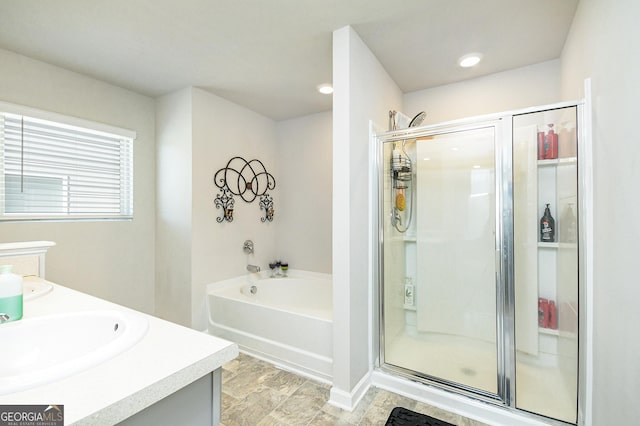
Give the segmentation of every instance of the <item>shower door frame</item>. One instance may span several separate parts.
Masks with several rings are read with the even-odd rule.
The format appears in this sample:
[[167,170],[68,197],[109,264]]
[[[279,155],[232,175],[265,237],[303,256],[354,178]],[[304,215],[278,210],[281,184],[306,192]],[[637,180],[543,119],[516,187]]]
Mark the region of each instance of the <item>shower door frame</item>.
[[[512,250],[513,232],[512,220],[511,179],[502,179],[511,174],[511,161],[502,160],[511,157],[511,144],[503,141],[510,141],[511,123],[504,115],[489,118],[481,117],[404,130],[391,131],[375,135],[374,161],[377,172],[377,223],[378,243],[376,261],[377,261],[378,331],[379,338],[377,367],[403,377],[431,384],[476,398],[503,405],[509,405],[515,393],[509,378],[515,373],[515,352],[512,339],[505,342],[504,336],[513,335],[501,331],[514,329],[514,308],[513,295],[500,284],[503,280],[508,281],[512,280],[512,267],[506,263],[510,258],[508,250]],[[384,222],[388,217],[384,211],[384,179],[383,150],[384,144],[409,139],[483,129],[492,128],[494,132],[494,148],[495,232],[496,345],[497,365],[497,393],[493,393],[416,371],[385,363],[384,350],[384,264],[381,260],[384,252]]]
[[[590,80],[585,80],[585,98],[577,101],[570,101],[462,119],[410,129],[382,132],[370,128],[372,171],[371,223],[374,236],[372,251],[372,295],[373,367],[380,371],[486,402],[516,413],[524,418],[541,419],[550,425],[566,425],[571,424],[517,408],[515,395],[516,389],[515,308],[513,204],[513,117],[518,115],[576,106],[578,133],[578,193],[580,204],[578,246],[578,269],[579,315],[577,367],[578,371],[577,396],[577,425],[590,425],[592,416],[591,407],[593,388],[593,265],[593,203],[592,148],[591,95]],[[384,210],[384,186],[383,147],[385,143],[418,137],[491,126],[495,126],[496,211],[496,343],[498,350],[498,393],[492,394],[451,382],[385,363],[384,348],[384,222],[389,217]]]

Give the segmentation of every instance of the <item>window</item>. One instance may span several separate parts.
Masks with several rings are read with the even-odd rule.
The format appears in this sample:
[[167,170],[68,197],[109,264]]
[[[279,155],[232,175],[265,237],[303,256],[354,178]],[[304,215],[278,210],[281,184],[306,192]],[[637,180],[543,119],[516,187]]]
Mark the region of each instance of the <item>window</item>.
[[[122,129],[117,129],[97,123],[81,122],[82,126],[74,125],[81,120],[56,115],[57,121],[0,110],[0,220],[6,221],[25,220],[131,219],[133,214],[133,141],[135,133]],[[54,114],[42,113],[37,115],[55,116]]]

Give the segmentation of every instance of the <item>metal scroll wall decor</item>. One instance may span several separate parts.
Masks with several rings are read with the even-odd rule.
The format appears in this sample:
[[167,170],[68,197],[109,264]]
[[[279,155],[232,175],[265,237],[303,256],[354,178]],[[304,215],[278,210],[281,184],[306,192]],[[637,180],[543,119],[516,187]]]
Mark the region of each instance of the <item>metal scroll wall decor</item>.
[[247,203],[251,203],[258,198],[260,209],[266,211],[261,219],[262,222],[273,221],[274,211],[274,205],[273,198],[266,192],[275,188],[275,178],[266,169],[263,163],[258,158],[249,161],[237,156],[230,159],[226,166],[215,173],[214,183],[220,190],[214,201],[216,208],[222,208],[223,215],[215,219],[220,223],[224,221],[233,222],[235,201],[234,196],[238,196]]

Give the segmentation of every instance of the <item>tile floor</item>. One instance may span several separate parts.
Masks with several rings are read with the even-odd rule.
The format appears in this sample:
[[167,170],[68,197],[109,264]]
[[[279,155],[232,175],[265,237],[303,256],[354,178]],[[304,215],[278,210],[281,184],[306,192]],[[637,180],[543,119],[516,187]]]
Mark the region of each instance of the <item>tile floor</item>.
[[397,406],[402,406],[411,410],[423,413],[459,426],[479,426],[483,424],[393,393],[371,387],[354,411],[348,412],[328,404],[330,386],[294,374],[277,368],[271,364],[241,353],[238,358],[223,366],[222,426],[308,426],[319,426],[384,425],[392,409]]

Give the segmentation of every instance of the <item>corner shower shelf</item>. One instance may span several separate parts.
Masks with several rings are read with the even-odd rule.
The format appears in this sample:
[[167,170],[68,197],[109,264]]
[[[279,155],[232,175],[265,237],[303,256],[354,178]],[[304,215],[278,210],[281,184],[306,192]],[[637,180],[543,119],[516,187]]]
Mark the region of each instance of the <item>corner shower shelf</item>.
[[576,340],[578,337],[577,333],[572,332],[558,329],[554,329],[544,328],[539,327],[539,334],[558,337],[564,339]]
[[550,335],[555,336],[559,336],[560,332],[558,331],[560,330],[554,329],[539,327],[539,333],[542,334]]
[[559,247],[559,243],[557,242],[538,242],[538,247],[541,248],[557,248]]
[[569,248],[573,249],[577,248],[577,243],[561,242],[553,242],[549,243],[543,242],[538,242],[538,247],[541,248],[557,249],[558,248]]
[[558,158],[554,159],[538,160],[537,162],[538,166],[542,167],[544,166],[565,165],[576,164],[577,162],[577,157],[568,157],[564,158]]

